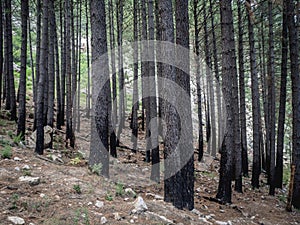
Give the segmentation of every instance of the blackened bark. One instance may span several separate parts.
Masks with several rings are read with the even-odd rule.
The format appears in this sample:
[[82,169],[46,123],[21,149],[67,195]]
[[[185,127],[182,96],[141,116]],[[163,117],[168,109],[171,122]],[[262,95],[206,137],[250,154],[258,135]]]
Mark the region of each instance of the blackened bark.
[[251,12],[248,12],[248,29],[249,35],[250,57],[251,76],[252,92],[252,107],[253,129],[253,157],[252,176],[251,183],[254,188],[259,188],[259,176],[261,171],[260,164],[260,132],[259,134],[260,126],[260,120],[259,122],[260,112],[259,94],[258,83],[257,70],[256,57],[255,44],[253,28],[253,23],[252,19],[250,15]]
[[[36,83],[35,85],[37,88],[39,80],[40,67],[39,69],[40,63],[40,58],[41,36],[41,25],[42,13],[42,9],[41,0],[37,0],[37,6],[36,11],[37,9],[37,20],[36,37],[36,73],[35,71],[36,77]],[[37,89],[35,89],[34,92],[34,100],[37,100]]]
[[[55,76],[55,64],[54,57],[55,59],[54,50],[54,45],[56,29],[55,24],[55,15],[54,0],[50,0],[49,3],[49,7],[48,11],[49,15],[49,44],[48,49],[49,47],[48,54],[48,83],[45,85],[48,85],[48,100],[47,121],[47,125],[48,125],[53,128],[54,116],[54,90],[55,86],[54,82]],[[51,137],[50,148],[52,148],[53,142],[53,133],[51,133]]]
[[90,110],[91,92],[90,88],[91,86],[90,77],[91,79],[90,68],[90,58],[89,41],[89,24],[88,7],[88,1],[86,1],[86,32],[87,50],[87,67],[88,75],[87,98],[86,103],[87,101],[87,116],[89,119],[90,115]]
[[37,133],[36,144],[35,152],[40,155],[43,154],[44,144],[44,119],[43,115],[44,109],[44,94],[45,78],[47,75],[47,70],[48,46],[48,7],[49,1],[47,0],[43,0],[43,21],[42,32],[41,45],[41,49],[40,66],[39,64],[40,72],[39,79],[37,88],[37,112],[36,123],[37,127],[36,132]]
[[293,0],[286,0],[287,8],[287,19],[289,39],[290,55],[291,72],[292,88],[292,99],[293,117],[292,150],[293,148],[292,157],[292,163],[295,167],[295,174],[293,187],[292,200],[292,205],[296,208],[300,209],[300,106],[299,108],[300,102],[300,87],[299,64],[299,48],[298,33],[295,22],[294,18],[295,14],[295,6]]
[[4,26],[2,5],[2,1],[1,0],[0,7],[0,25],[1,23],[0,31],[0,108],[1,110],[2,100],[2,91],[3,75],[3,60],[4,62],[3,57],[3,28]]
[[131,140],[133,143],[133,152],[136,153],[137,146],[138,132],[138,110],[139,106],[138,85],[138,54],[139,56],[137,40],[138,42],[138,19],[137,10],[138,0],[134,0],[133,5],[134,9],[133,13],[134,25],[133,23],[134,48],[134,73],[133,96],[132,117],[132,136]]
[[8,89],[7,96],[7,101],[9,101],[10,119],[16,121],[17,117],[16,112],[16,100],[15,87],[14,80],[13,59],[13,53],[12,32],[12,17],[11,0],[5,0],[5,5],[6,29],[7,41],[6,39],[7,49],[7,78],[7,85]]
[[109,152],[108,154],[109,146],[109,117],[108,119],[110,84],[107,51],[106,19],[105,8],[105,4],[104,0],[92,0],[90,6],[92,41],[92,66],[93,90],[93,96],[92,100],[93,104],[93,118],[91,122],[92,130],[92,135],[90,152],[89,163],[91,167],[96,164],[100,163],[102,167],[101,174],[106,177],[109,177]]
[[[175,155],[175,150],[178,140],[178,132],[179,130],[177,122],[178,121],[177,114],[175,107],[176,98],[172,99],[169,99],[169,103],[164,101],[163,106],[163,115],[167,125],[166,128],[166,134],[164,142],[164,199],[166,202],[170,202],[174,203],[174,196],[176,196],[179,203],[181,198],[182,200],[182,197],[178,191],[174,186],[175,181],[176,177],[176,172],[180,165],[180,161]],[[161,32],[162,41],[168,41],[174,44],[174,30],[173,13],[172,0],[165,0],[163,1],[159,1],[160,14],[161,20]],[[162,64],[162,73],[163,77],[167,78],[173,81],[175,81],[176,76],[175,69],[172,65]],[[161,50],[162,57],[175,60],[174,55],[174,48],[165,49],[162,45]],[[174,87],[165,87],[159,94],[159,95],[163,101],[167,91],[172,94],[170,94],[167,96],[175,96],[174,93],[175,92]],[[165,86],[165,83],[161,84]]]
[[[180,179],[175,181],[175,189],[181,190],[182,202],[177,201],[177,196],[175,196],[175,206],[180,208],[181,206],[191,211],[194,207],[194,157],[193,136],[191,104],[190,87],[190,76],[189,72],[190,64],[190,60],[189,56],[184,54],[180,51],[176,51],[176,61],[183,67],[176,69],[176,82],[189,98],[187,99],[182,95],[177,95],[177,105],[181,114],[180,121],[181,119],[181,129],[180,138],[181,140],[178,146],[180,153],[181,167],[180,165],[181,170]],[[175,15],[176,21],[176,44],[183,47],[188,51],[189,47],[189,24],[188,5],[188,1],[184,0],[176,0],[176,11]]]
[[118,68],[119,74],[118,72],[119,92],[119,112],[118,125],[117,142],[117,146],[119,146],[120,138],[125,122],[125,100],[124,91],[125,93],[124,86],[124,78],[123,57],[123,50],[122,46],[123,42],[123,6],[124,2],[121,0],[117,0],[117,28],[118,34],[117,38],[118,46]]
[[280,92],[280,100],[278,120],[277,139],[277,144],[276,167],[276,173],[275,177],[276,181],[276,187],[281,188],[282,188],[283,176],[283,159],[284,137],[284,127],[285,121],[286,103],[287,87],[286,89],[287,81],[287,76],[288,70],[287,72],[288,56],[288,31],[287,22],[286,3],[284,0],[283,5],[282,28],[282,48],[281,65],[281,69]]
[[202,117],[202,105],[200,79],[200,53],[199,34],[199,26],[198,21],[199,9],[199,0],[194,0],[193,5],[194,27],[195,25],[195,51],[197,58],[197,62],[196,60],[197,66],[196,72],[197,86],[197,99],[198,119],[198,151],[199,151],[198,155],[198,159],[199,163],[202,159],[203,155],[203,136]]
[[[150,121],[148,130],[150,131],[149,137],[151,142],[151,154],[152,162],[151,160],[152,165],[151,170],[151,180],[158,182],[160,181],[160,161],[159,152],[158,135],[157,112],[156,84],[155,69],[155,64],[154,45],[149,46],[149,53],[148,51],[149,57],[149,85],[148,83],[149,91],[148,105],[149,109],[149,123]],[[148,20],[149,40],[154,42],[154,16],[153,11],[154,13],[154,7],[153,0],[148,0]]]
[[26,72],[27,50],[27,38],[28,34],[27,29],[27,21],[29,14],[29,4],[28,0],[25,0],[21,2],[21,17],[22,23],[21,21],[22,31],[22,35],[21,56],[21,66],[19,88],[20,86],[19,97],[18,119],[18,122],[17,135],[21,135],[22,140],[25,140],[26,112]]
[[242,6],[242,1],[238,0],[238,32],[239,36],[238,43],[238,52],[239,74],[239,82],[240,104],[240,116],[241,132],[241,136],[242,158],[242,168],[243,174],[244,176],[248,176],[248,161],[247,144],[246,123],[246,116],[245,91],[244,62],[244,50],[243,35],[244,33],[242,21],[242,14],[241,10]]
[[268,112],[269,120],[269,133],[268,131],[269,136],[265,140],[269,142],[270,160],[270,164],[269,179],[270,187],[269,192],[270,196],[275,194],[275,117],[275,85],[274,56],[274,43],[273,20],[273,14],[272,10],[273,8],[273,4],[270,0],[268,3],[268,9],[269,31],[269,39],[268,72],[268,108],[269,114]]
[[221,155],[221,161],[220,178],[218,190],[217,197],[221,201],[225,203],[230,203],[232,190],[231,189],[231,184],[233,160],[233,156],[236,152],[237,144],[235,135],[236,133],[236,129],[234,117],[237,115],[232,105],[235,103],[235,91],[233,87],[236,85],[235,80],[237,76],[235,49],[234,32],[232,11],[231,2],[230,0],[225,0],[220,2],[221,22],[221,30],[223,51],[222,52],[222,76],[223,92],[226,108],[226,132],[224,140],[220,151]]
[[112,78],[112,100],[111,98],[112,103],[110,108],[113,110],[111,110],[110,121],[110,129],[111,127],[110,136],[110,153],[113,157],[117,157],[117,152],[116,147],[117,143],[116,130],[117,110],[117,85],[116,78],[115,47],[115,43],[114,22],[114,15],[113,10],[114,12],[113,4],[112,0],[110,0],[109,5],[109,30],[110,40],[111,58]]

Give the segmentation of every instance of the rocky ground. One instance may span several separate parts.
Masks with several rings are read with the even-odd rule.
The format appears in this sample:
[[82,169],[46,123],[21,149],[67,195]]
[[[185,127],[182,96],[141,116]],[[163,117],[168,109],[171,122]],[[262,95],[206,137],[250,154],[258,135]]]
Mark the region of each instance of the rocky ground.
[[[203,163],[196,162],[195,203],[194,211],[177,210],[171,204],[163,202],[163,183],[157,184],[149,181],[150,165],[144,162],[143,142],[143,135],[139,138],[141,151],[136,154],[132,154],[130,148],[129,130],[125,131],[122,138],[122,147],[118,148],[118,159],[111,159],[110,166],[111,179],[106,179],[97,175],[97,170],[90,171],[87,166],[87,161],[89,146],[89,120],[82,118],[81,132],[76,134],[76,149],[66,149],[64,143],[64,132],[54,130],[54,137],[55,143],[52,150],[46,149],[44,156],[36,156],[32,147],[32,142],[28,141],[26,146],[19,143],[17,138],[13,134],[16,129],[14,124],[2,117],[0,123],[0,153],[8,146],[11,146],[12,155],[8,158],[1,157],[0,162],[0,224],[46,224],[50,225],[61,224],[179,224],[294,224],[300,224],[300,212],[296,210],[289,212],[285,212],[285,205],[286,189],[276,191],[276,197],[268,195],[268,188],[262,176],[261,183],[261,189],[252,191],[249,178],[244,178],[244,194],[233,193],[232,205],[221,205],[211,200],[216,194],[218,179],[218,169],[219,161],[206,156]],[[31,135],[33,122],[29,119],[27,141]]]

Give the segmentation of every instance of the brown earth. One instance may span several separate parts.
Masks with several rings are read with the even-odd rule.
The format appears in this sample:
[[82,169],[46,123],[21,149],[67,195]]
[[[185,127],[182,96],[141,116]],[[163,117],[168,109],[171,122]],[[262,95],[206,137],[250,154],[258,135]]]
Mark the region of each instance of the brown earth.
[[[142,131],[139,140],[139,147],[140,151],[136,154],[131,154],[130,132],[127,128],[122,137],[122,147],[118,148],[118,159],[111,159],[110,179],[103,178],[91,172],[87,166],[87,161],[89,146],[89,120],[84,117],[81,121],[81,132],[76,134],[76,149],[65,149],[64,144],[64,132],[55,131],[55,138],[54,150],[46,150],[44,156],[40,157],[34,154],[34,150],[26,147],[13,144],[13,136],[10,131],[15,132],[16,128],[14,123],[2,118],[0,131],[2,147],[0,145],[0,152],[7,143],[13,145],[11,159],[0,159],[0,224],[13,224],[7,220],[9,216],[17,216],[23,218],[26,224],[101,224],[101,218],[106,217],[106,224],[271,224],[300,224],[300,212],[296,210],[289,212],[285,211],[286,186],[283,190],[277,190],[275,196],[269,196],[265,178],[261,177],[261,189],[252,191],[250,178],[244,178],[243,183],[244,194],[233,192],[232,205],[221,205],[209,199],[215,197],[218,183],[218,169],[219,161],[206,156],[205,162],[200,164],[196,161],[195,204],[195,211],[177,210],[171,204],[163,202],[163,183],[157,184],[149,181],[150,165],[144,162],[143,141],[144,137]],[[131,212],[134,208],[133,203],[137,196],[141,196],[149,207],[146,212],[139,213]],[[22,176],[39,177],[41,181],[36,185],[31,185],[18,179]],[[125,192],[125,188],[131,188],[135,193]],[[32,127],[32,120],[28,119],[28,128]],[[29,170],[22,169],[26,165],[30,166]],[[98,200],[101,207],[95,206]]]

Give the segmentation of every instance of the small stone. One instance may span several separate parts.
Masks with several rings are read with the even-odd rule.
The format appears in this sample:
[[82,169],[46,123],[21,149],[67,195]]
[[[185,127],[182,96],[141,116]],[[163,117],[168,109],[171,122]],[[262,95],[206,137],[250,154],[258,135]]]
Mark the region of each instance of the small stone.
[[14,157],[14,161],[22,161],[22,159],[18,157]]
[[124,198],[124,201],[128,201],[130,199],[128,198]]
[[191,212],[195,214],[200,216],[201,215],[200,211],[194,208]]
[[60,196],[56,195],[55,194],[55,199],[58,200],[60,200]]
[[118,212],[114,213],[113,212],[114,218],[115,220],[120,221],[122,218],[119,214]]
[[148,210],[148,208],[142,197],[139,196],[134,203],[135,210],[138,212],[143,212],[147,210]]
[[265,198],[265,196],[261,196],[261,199],[264,200]]
[[131,195],[132,197],[136,196],[136,194],[131,188],[127,188],[126,187],[125,192],[127,195]]
[[225,210],[221,209],[220,210],[221,213],[225,213]]
[[222,225],[227,225],[227,222],[221,221],[215,221],[215,224]]
[[36,225],[33,223],[29,223],[29,225]]
[[102,216],[104,217],[101,217],[101,224],[104,224],[108,222],[106,218],[107,217]]
[[88,202],[87,205],[89,206],[93,204],[92,202]]
[[15,167],[15,169],[18,173],[20,171],[20,167]]
[[210,222],[206,220],[208,219],[200,217],[199,218],[199,219],[202,223],[201,224],[205,223],[203,224],[213,224]]
[[159,195],[155,195],[154,198],[158,200],[163,200],[164,198],[163,197]]
[[28,166],[27,164],[23,166],[22,169],[25,170],[30,170],[31,169],[29,165]]
[[134,224],[136,222],[132,219],[131,218],[130,223]]
[[28,182],[30,186],[31,184],[31,186],[38,185],[40,182],[40,178],[38,177],[22,176],[20,178],[19,176],[19,181],[24,182]]
[[97,200],[95,204],[96,207],[101,208],[104,206],[104,202]]
[[45,194],[41,193],[40,196],[42,198],[46,197],[45,196]]
[[12,222],[14,224],[25,224],[25,222],[23,218],[15,216],[10,216],[6,219],[8,219],[8,221]]

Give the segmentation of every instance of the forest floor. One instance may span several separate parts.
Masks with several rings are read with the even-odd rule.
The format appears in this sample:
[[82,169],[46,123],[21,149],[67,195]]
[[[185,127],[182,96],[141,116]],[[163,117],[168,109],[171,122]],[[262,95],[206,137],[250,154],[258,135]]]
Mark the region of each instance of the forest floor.
[[[44,224],[52,225],[59,224],[177,224],[294,224],[300,224],[300,211],[285,212],[286,187],[282,190],[277,190],[275,196],[269,196],[265,178],[261,177],[261,188],[257,190],[252,190],[250,178],[244,178],[243,183],[243,194],[233,192],[231,205],[224,205],[211,201],[210,197],[215,197],[218,183],[218,173],[219,161],[206,155],[202,163],[195,161],[195,209],[191,211],[175,209],[171,204],[163,202],[163,181],[159,184],[153,183],[148,179],[151,169],[149,164],[144,162],[144,151],[140,151],[136,154],[132,154],[130,148],[130,130],[126,128],[121,139],[123,147],[118,148],[118,159],[110,159],[110,179],[103,178],[90,171],[87,165],[90,131],[90,121],[84,117],[81,122],[81,132],[76,134],[76,146],[74,150],[65,148],[64,137],[64,132],[54,130],[54,138],[55,142],[53,150],[46,149],[43,156],[34,155],[34,149],[15,143],[17,139],[14,135],[16,128],[15,123],[8,121],[2,112],[0,123],[0,152],[3,152],[7,145],[11,146],[12,156],[8,159],[0,158],[0,224],[13,224],[14,216],[18,217],[20,224],[29,224],[33,225]],[[142,197],[148,208],[145,212],[135,212],[134,203],[138,196]],[[32,131],[32,119],[28,119],[28,130],[27,139]],[[143,142],[144,136],[141,131],[139,141],[139,148],[143,150]],[[30,182],[19,178],[38,178]]]

